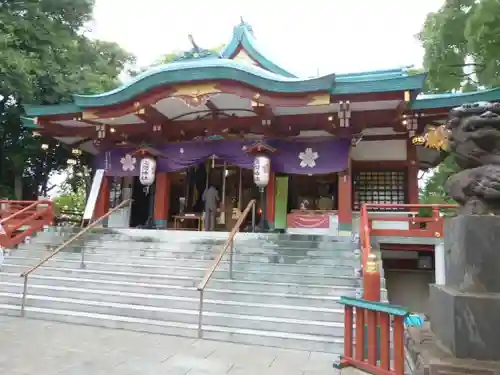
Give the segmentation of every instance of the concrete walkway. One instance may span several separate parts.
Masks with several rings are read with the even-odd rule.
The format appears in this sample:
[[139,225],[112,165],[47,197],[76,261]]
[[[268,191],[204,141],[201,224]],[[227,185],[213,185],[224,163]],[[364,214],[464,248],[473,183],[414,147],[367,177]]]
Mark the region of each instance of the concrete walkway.
[[280,375],[337,375],[331,364],[336,358],[329,354],[244,345],[133,332],[26,319],[0,316],[0,374],[17,375],[150,375]]

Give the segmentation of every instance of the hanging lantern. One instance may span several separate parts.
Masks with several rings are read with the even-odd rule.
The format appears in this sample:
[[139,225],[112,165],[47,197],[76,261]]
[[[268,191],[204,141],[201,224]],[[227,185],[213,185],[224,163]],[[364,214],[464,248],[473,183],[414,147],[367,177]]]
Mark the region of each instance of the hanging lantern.
[[270,178],[270,160],[268,156],[263,155],[259,155],[254,158],[253,172],[254,182],[260,189],[264,189],[268,185]]
[[152,184],[153,184],[155,180],[156,168],[156,160],[151,157],[147,156],[142,158],[140,163],[139,176],[140,183],[145,186],[147,192]]

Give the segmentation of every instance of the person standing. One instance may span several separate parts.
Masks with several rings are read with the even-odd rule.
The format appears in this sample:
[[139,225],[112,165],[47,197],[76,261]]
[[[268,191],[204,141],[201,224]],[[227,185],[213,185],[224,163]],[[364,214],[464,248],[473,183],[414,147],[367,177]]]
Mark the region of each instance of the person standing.
[[205,231],[213,231],[215,227],[215,223],[219,199],[219,195],[216,187],[211,183],[208,188],[203,192],[202,199],[204,203],[205,223]]

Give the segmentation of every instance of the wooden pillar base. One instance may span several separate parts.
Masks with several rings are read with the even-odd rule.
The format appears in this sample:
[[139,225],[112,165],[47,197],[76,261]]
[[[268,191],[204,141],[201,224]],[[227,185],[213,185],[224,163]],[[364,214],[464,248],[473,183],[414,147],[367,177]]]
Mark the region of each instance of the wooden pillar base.
[[275,212],[275,199],[276,195],[275,190],[275,180],[276,182],[275,174],[271,171],[269,182],[266,188],[266,216],[267,222],[269,227],[274,228]]
[[364,294],[363,299],[374,302],[380,302],[381,298],[381,277],[380,272],[364,272],[363,277],[363,286]]
[[[107,176],[104,176],[101,185],[95,207],[93,217],[94,220],[99,218],[106,214],[109,210],[109,203],[111,184],[111,177]],[[105,223],[102,224],[105,225]]]
[[153,216],[154,222],[155,227],[160,229],[167,228],[168,224],[169,205],[170,191],[170,180],[168,174],[165,172],[159,172],[156,177],[156,184],[154,202],[154,212]]
[[338,219],[339,235],[350,234],[352,230],[352,184],[351,179],[350,168],[343,172],[339,174],[338,185]]
[[381,276],[377,256],[372,253],[368,255],[368,259],[364,266],[363,273],[363,289],[364,293],[363,298],[366,300],[374,302],[380,302],[381,298]]

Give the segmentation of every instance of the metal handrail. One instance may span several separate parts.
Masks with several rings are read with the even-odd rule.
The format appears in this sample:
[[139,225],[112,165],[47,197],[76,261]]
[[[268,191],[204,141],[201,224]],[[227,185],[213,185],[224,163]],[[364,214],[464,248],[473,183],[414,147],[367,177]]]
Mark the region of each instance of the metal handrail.
[[202,328],[203,306],[204,290],[207,284],[210,280],[228,249],[230,249],[229,258],[229,278],[233,279],[233,272],[232,268],[233,264],[234,242],[234,238],[244,220],[250,211],[252,209],[252,225],[254,231],[255,225],[255,211],[256,199],[250,201],[245,209],[241,214],[233,227],[225,244],[212,266],[206,273],[204,277],[198,285],[196,289],[200,292],[199,297],[199,307],[198,330],[198,337],[202,338]]
[[[49,260],[55,256],[67,246],[108,217],[114,212],[132,202],[132,199],[128,199],[123,201],[115,207],[110,210],[105,214],[98,218],[69,239],[59,246],[49,255],[43,259],[37,264],[26,271],[25,271],[19,276],[24,278],[23,294],[22,298],[21,311],[21,316],[24,316],[25,310],[25,306],[27,293],[27,289],[28,279],[29,275],[35,271]],[[81,262],[80,267],[85,269],[84,247],[81,250]]]

